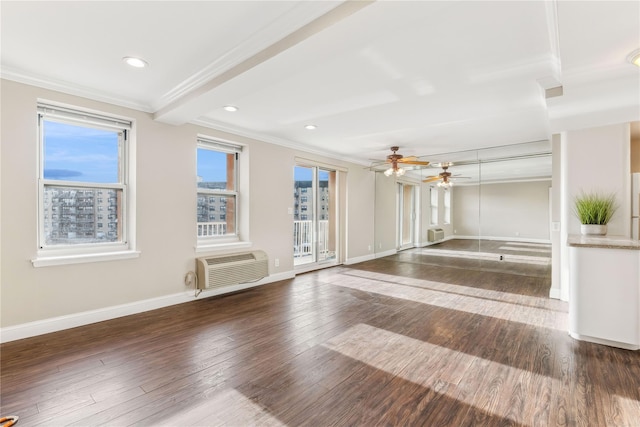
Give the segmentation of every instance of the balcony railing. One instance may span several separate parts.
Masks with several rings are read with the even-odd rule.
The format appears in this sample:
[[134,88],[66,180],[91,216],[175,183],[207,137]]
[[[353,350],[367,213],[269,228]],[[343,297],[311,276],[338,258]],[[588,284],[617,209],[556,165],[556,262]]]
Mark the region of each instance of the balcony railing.
[[[294,223],[294,258],[313,257],[315,249],[313,243],[313,221],[309,220],[296,220]],[[318,224],[317,249],[317,260],[323,260],[328,258],[332,255],[329,246],[329,220],[320,220]],[[226,234],[226,222],[197,222],[197,237],[221,236]]]
[[226,234],[226,222],[197,222],[197,237],[221,236]]
[[[294,258],[300,258],[314,255],[313,234],[313,221],[309,220],[296,220],[294,223]],[[329,254],[329,220],[322,220],[318,222],[318,236],[317,240],[318,260],[326,259]]]

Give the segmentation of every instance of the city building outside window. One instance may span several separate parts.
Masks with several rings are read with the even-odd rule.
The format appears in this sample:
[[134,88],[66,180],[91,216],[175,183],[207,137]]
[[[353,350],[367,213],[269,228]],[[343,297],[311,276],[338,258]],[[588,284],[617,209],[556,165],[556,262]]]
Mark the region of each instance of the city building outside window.
[[[242,150],[241,146],[200,137],[197,146],[197,204],[197,235],[199,242],[205,243],[209,242],[214,244],[219,241],[225,241],[231,238],[238,239],[238,163],[239,154]],[[222,211],[216,222],[215,215],[209,215],[209,212]]]
[[[130,210],[133,201],[128,197],[130,145],[131,121],[87,111],[40,103],[37,108],[39,131],[39,231],[38,236],[39,256],[66,254],[91,254],[132,249]],[[109,222],[97,213],[105,210],[109,211]],[[103,232],[107,228],[111,229],[109,233]]]

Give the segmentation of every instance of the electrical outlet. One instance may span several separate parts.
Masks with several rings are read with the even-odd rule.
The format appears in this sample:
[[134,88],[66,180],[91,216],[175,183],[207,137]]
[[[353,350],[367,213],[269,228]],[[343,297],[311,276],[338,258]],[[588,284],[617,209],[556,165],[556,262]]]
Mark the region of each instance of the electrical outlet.
[[371,245],[368,245],[368,251],[371,251]]
[[279,267],[279,260],[277,257],[274,261],[275,267]]
[[194,272],[190,271],[185,275],[184,282],[187,287],[195,286],[194,285],[195,279],[196,277]]

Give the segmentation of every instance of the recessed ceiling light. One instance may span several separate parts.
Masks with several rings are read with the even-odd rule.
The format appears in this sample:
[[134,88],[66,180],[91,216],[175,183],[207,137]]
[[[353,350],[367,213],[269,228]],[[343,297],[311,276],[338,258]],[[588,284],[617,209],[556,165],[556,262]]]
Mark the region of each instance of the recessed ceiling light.
[[148,63],[144,60],[140,58],[134,57],[124,57],[122,60],[127,64],[133,67],[138,68],[144,68],[148,66]]
[[317,126],[312,124],[309,124],[305,126],[305,129],[309,130],[313,130],[317,129]]
[[628,55],[627,60],[631,63],[635,65],[640,67],[640,49],[636,49]]
[[223,107],[224,110],[230,112],[235,112],[239,110],[239,108],[235,106],[231,105],[227,105]]

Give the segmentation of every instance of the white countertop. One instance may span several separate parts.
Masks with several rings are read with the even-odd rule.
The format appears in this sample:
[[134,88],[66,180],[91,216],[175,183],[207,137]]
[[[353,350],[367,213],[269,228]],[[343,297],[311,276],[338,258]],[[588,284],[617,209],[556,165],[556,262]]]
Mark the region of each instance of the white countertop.
[[621,249],[640,250],[640,241],[623,236],[608,235],[602,236],[572,234],[568,236],[567,242],[569,246],[578,247],[585,247],[609,249]]

